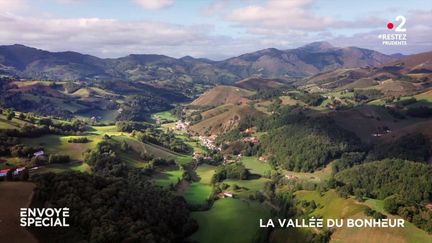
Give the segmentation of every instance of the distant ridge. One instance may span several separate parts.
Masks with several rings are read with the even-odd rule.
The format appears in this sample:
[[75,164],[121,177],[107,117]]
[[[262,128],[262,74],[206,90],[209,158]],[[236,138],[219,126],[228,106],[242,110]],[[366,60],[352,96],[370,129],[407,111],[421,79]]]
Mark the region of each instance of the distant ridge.
[[133,54],[119,58],[110,58],[104,59],[75,52],[51,52],[16,44],[17,45],[0,46],[0,75],[14,75],[22,78],[33,79],[61,80],[65,81],[72,80],[117,80],[150,82],[156,84],[162,81],[167,85],[176,88],[176,84],[186,84],[190,82],[207,83],[212,84],[219,83],[231,84],[252,76],[264,78],[279,78],[304,77],[339,68],[348,68],[372,66],[378,66],[388,62],[397,60],[397,58],[374,51],[355,47],[341,48],[335,47],[326,42],[315,42],[295,49],[283,50],[272,48],[261,50],[220,61],[214,61],[202,58],[195,58],[188,56],[176,59],[168,56],[152,54]]

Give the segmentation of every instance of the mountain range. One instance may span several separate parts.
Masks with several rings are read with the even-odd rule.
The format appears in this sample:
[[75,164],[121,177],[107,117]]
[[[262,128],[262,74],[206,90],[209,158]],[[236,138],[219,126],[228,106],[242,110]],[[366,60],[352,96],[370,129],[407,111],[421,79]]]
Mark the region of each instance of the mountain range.
[[65,81],[109,80],[143,81],[157,86],[161,84],[165,87],[176,87],[180,84],[194,83],[215,84],[230,84],[251,76],[269,78],[290,78],[311,76],[321,72],[342,68],[377,66],[388,62],[397,60],[398,56],[387,55],[371,50],[354,47],[338,48],[326,42],[315,42],[299,48],[286,50],[280,50],[272,48],[262,50],[219,61],[190,57],[174,58],[162,55],[144,54],[133,54],[118,58],[100,58],[75,52],[51,52],[16,44],[12,45],[0,46],[0,74],[11,75],[27,79],[37,79]]

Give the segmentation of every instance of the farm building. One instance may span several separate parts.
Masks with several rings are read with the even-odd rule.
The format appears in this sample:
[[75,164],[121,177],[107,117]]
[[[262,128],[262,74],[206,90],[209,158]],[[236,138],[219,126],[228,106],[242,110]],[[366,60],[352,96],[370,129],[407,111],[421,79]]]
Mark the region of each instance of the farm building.
[[33,155],[36,157],[43,156],[44,155],[44,151],[40,150],[42,151],[35,152]]

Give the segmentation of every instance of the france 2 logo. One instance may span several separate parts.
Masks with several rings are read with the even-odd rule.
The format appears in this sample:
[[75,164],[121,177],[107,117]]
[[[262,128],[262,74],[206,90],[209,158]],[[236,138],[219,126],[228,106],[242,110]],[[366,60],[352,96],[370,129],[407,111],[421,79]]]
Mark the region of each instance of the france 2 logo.
[[[398,22],[399,22],[398,26],[393,30],[396,32],[406,32],[406,28],[404,28],[404,26],[406,23],[406,18],[403,16],[398,16],[394,19]],[[387,27],[390,31],[391,30],[393,29],[395,25],[391,22],[390,21],[387,25]]]

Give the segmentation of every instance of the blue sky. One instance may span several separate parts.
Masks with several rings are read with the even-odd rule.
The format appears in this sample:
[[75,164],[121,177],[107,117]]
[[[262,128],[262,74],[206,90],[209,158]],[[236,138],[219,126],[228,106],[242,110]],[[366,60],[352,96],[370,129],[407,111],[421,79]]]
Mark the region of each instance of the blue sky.
[[[18,43],[52,51],[72,50],[103,57],[118,57],[133,53],[155,53],[178,57],[187,55],[217,59],[222,59],[236,55],[271,47],[282,49],[294,48],[315,41],[328,41],[336,46],[357,46],[377,50],[388,54],[397,52],[408,54],[432,50],[432,1],[412,0],[408,1],[396,0],[367,1],[319,0],[137,0],[0,0],[0,44],[11,44]],[[407,17],[407,26],[408,45],[395,47],[382,46],[377,34],[392,33],[386,27],[387,22],[393,21],[398,14]]]

